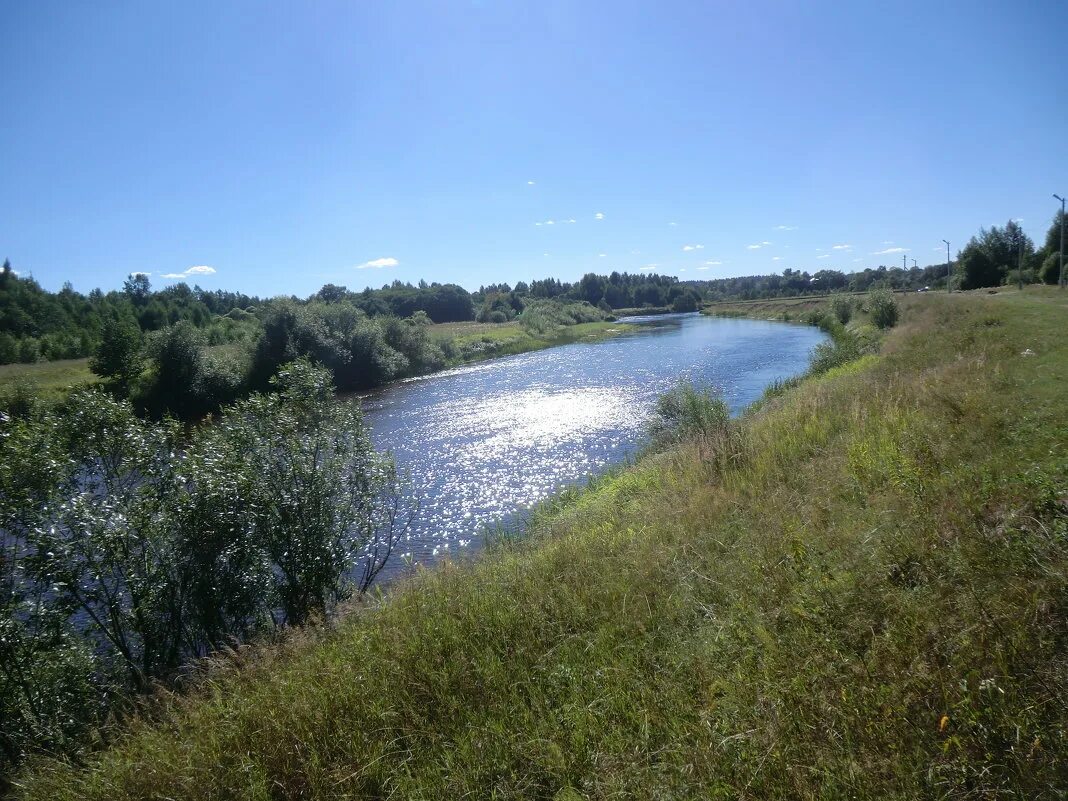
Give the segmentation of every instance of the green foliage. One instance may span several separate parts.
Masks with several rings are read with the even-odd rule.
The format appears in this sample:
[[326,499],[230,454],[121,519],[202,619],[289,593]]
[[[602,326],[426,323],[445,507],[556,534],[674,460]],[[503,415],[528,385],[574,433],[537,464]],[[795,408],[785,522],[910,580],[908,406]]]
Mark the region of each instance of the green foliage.
[[853,299],[847,295],[839,294],[833,294],[830,299],[830,311],[840,324],[845,325],[849,323],[852,317],[853,309]]
[[729,426],[729,408],[719,392],[714,387],[698,386],[687,380],[681,382],[658,399],[653,419],[650,424],[650,433],[655,447],[662,447],[682,441],[722,436]]
[[1059,250],[1050,253],[1045,259],[1042,264],[1040,276],[1042,282],[1048,285],[1057,285],[1060,279],[1061,265]]
[[892,328],[897,322],[899,314],[897,301],[893,293],[888,289],[877,289],[868,294],[866,305],[873,324],[880,329]]
[[301,624],[327,614],[354,591],[366,590],[384,565],[416,509],[388,456],[374,452],[357,403],[335,402],[328,372],[303,361],[280,370],[271,395],[255,395],[225,410],[217,423],[182,432],[175,424],[139,420],[130,404],[96,391],[75,391],[59,409],[35,409],[19,417],[0,417],[0,681],[0,750],[8,768],[31,748],[73,753],[88,729],[127,693],[171,678],[188,661],[277,626]]
[[127,319],[105,321],[101,334],[101,340],[89,362],[91,371],[104,378],[113,380],[123,385],[127,384],[140,373],[142,366],[141,362],[143,339],[140,330],[135,323]]
[[586,302],[568,302],[549,300],[529,300],[519,318],[519,324],[532,335],[549,336],[563,328],[583,323],[602,321],[610,318],[604,312]]

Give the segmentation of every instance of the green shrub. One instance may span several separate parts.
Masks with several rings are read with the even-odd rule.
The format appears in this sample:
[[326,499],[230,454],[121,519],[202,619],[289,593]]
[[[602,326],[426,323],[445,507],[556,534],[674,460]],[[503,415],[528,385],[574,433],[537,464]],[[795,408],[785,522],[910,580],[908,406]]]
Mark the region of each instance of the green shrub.
[[721,434],[729,424],[729,409],[718,390],[712,387],[695,385],[692,381],[684,380],[658,399],[653,419],[650,425],[650,431],[655,445],[665,445],[676,442]]
[[867,307],[873,324],[882,329],[893,327],[897,323],[899,312],[897,302],[891,290],[883,288],[874,290],[868,294]]
[[852,316],[853,308],[853,301],[850,297],[840,294],[833,294],[830,299],[831,314],[843,325],[848,324]]
[[1042,282],[1048,285],[1055,285],[1059,282],[1060,274],[1060,256],[1059,252],[1051,252],[1045,259],[1042,264],[1040,276]]

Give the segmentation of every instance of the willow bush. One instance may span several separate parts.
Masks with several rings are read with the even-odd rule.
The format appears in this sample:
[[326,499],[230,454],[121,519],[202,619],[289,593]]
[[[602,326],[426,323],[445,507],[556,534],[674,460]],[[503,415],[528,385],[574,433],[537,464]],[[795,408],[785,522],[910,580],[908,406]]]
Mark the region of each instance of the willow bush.
[[95,390],[76,391],[58,408],[37,407],[20,416],[0,416],[0,714],[0,777],[31,748],[69,752],[76,749],[86,731],[130,692],[172,679],[185,664],[228,644],[330,613],[341,600],[371,585],[416,510],[390,456],[374,451],[357,403],[335,402],[328,370],[297,361],[280,371],[271,394],[256,394],[225,409],[217,421],[189,431],[173,420],[154,422],[136,417],[131,404]]

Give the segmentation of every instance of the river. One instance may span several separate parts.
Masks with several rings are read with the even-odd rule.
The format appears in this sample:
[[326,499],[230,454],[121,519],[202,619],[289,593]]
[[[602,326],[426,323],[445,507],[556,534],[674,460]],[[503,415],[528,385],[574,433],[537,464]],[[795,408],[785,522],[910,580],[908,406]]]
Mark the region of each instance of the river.
[[735,413],[760,396],[770,382],[805,372],[813,348],[827,336],[813,327],[758,320],[716,318],[693,314],[627,318],[639,330],[595,343],[578,343],[474,364],[391,385],[363,399],[365,418],[377,447],[393,451],[400,469],[409,471],[422,503],[418,518],[381,579],[403,566],[399,554],[423,565],[479,547],[485,525],[507,520],[564,486],[581,482],[634,454],[645,443],[645,427],[657,398],[683,377],[717,386]]

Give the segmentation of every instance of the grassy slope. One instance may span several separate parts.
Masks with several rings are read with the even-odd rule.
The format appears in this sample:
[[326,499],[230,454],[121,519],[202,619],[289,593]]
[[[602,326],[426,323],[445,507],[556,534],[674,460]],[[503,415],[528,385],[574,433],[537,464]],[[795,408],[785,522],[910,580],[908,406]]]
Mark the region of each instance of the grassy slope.
[[803,384],[741,420],[731,446],[696,443],[645,461],[540,516],[528,541],[498,549],[476,564],[423,573],[385,603],[365,608],[330,632],[298,635],[287,647],[249,650],[208,674],[197,694],[168,701],[157,722],[142,721],[86,771],[44,762],[26,779],[25,796],[32,799],[219,798],[776,798],[1055,797],[1068,763],[1065,502],[1068,433],[1063,413],[1068,365],[1066,296],[1050,291],[1019,296],[908,297],[903,323],[886,340],[882,354]]

